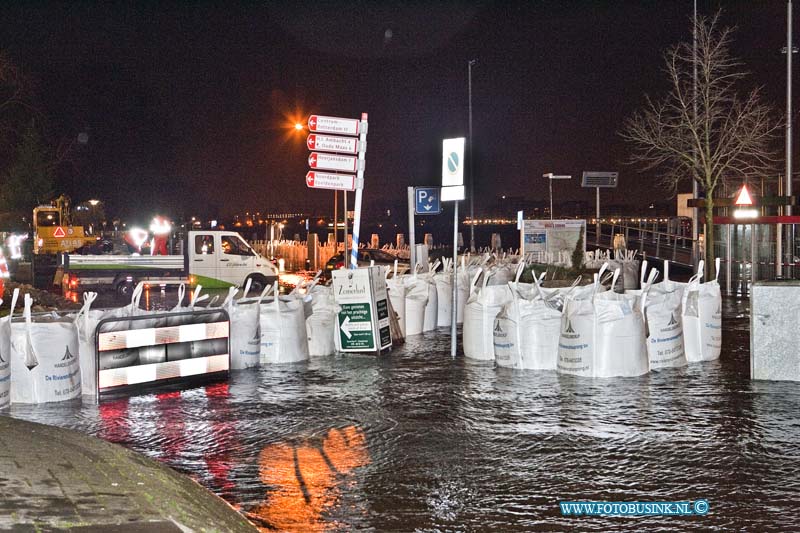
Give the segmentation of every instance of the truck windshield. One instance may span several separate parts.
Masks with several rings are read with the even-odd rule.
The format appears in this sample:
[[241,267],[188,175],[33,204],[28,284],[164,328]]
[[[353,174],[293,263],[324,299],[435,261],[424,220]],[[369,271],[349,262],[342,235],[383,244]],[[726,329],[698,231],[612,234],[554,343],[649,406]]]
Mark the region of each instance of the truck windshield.
[[223,253],[228,255],[249,256],[254,255],[248,244],[238,236],[221,236],[221,242]]
[[55,210],[50,211],[38,211],[36,215],[36,223],[38,227],[45,227],[56,226],[60,225],[60,218],[59,213]]

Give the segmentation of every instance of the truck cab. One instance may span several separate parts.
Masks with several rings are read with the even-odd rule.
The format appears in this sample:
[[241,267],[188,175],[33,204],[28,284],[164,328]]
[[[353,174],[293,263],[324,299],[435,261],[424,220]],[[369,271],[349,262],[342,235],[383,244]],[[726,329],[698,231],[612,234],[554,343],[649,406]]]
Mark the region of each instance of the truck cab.
[[186,244],[188,251],[188,265],[192,284],[198,284],[208,288],[218,288],[244,284],[248,278],[252,279],[252,287],[256,289],[271,284],[278,279],[278,270],[272,262],[255,252],[245,240],[236,232],[218,231],[189,231]]

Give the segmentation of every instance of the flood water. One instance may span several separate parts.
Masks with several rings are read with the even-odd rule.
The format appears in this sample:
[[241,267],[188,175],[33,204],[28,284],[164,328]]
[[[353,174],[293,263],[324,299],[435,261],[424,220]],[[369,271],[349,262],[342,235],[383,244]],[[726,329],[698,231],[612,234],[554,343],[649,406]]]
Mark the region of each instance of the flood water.
[[[229,382],[182,391],[143,395],[92,405],[12,405],[11,416],[80,430],[142,453],[187,474],[221,496],[265,530],[306,531],[557,531],[561,530],[682,531],[690,529],[799,531],[800,472],[800,388],[797,384],[749,381],[748,303],[725,300],[723,357],[717,361],[625,379],[586,379],[539,372],[502,369],[449,356],[449,335],[444,331],[411,338],[400,348],[385,356],[351,355],[313,359],[308,363],[234,372]],[[708,499],[709,515],[689,517],[562,517],[559,500],[643,501],[692,500]]]

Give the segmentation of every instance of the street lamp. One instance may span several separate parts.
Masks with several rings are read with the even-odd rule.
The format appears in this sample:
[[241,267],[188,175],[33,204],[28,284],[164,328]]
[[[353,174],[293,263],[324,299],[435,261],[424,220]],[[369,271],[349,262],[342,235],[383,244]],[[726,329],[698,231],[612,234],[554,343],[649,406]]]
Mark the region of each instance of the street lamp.
[[550,173],[543,174],[543,177],[548,179],[549,181],[550,208],[550,219],[553,220],[553,205],[552,184],[552,180],[557,179],[571,179],[571,175],[554,175],[552,172]]
[[474,253],[476,249],[475,246],[474,223],[474,203],[473,162],[472,154],[473,150],[472,137],[473,139],[472,120],[472,85],[471,81],[472,77],[472,67],[477,63],[477,59],[468,60],[468,87],[469,109],[469,144],[468,148],[469,162],[469,174],[468,178],[469,186],[470,212],[470,251]]
[[295,123],[294,127],[295,129],[296,130],[301,131],[305,128],[304,127],[301,123]]

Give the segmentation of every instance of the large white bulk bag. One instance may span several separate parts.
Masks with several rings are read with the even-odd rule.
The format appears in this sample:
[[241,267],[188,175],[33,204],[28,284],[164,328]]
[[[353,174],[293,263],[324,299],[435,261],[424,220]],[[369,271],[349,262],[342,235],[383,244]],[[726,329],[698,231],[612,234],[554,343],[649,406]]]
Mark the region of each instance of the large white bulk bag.
[[405,320],[406,336],[421,334],[424,330],[425,320],[425,311],[430,293],[429,288],[429,283],[415,273],[403,277],[404,284],[406,288],[405,307]]
[[333,355],[336,350],[335,340],[337,307],[335,303],[331,287],[315,286],[309,293],[311,300],[312,314],[306,318],[306,327],[309,353],[310,357]]
[[456,291],[457,295],[456,306],[457,304],[456,315],[457,324],[462,324],[463,322],[464,310],[470,295],[471,279],[469,272],[466,266],[466,262],[464,256],[462,256],[461,263],[461,267],[458,269],[456,279],[457,286]]
[[634,250],[619,250],[615,252],[615,258],[621,266],[622,270],[621,276],[622,278],[622,284],[625,291],[637,289],[640,289],[639,264],[641,263],[635,259],[636,251]]
[[716,258],[716,279],[701,284],[703,273],[703,264],[699,266],[698,272],[690,281],[684,291],[682,303],[682,311],[684,342],[686,358],[688,362],[710,361],[718,359],[721,353],[722,333],[721,326],[721,292],[718,280],[720,265],[720,259]]
[[[8,407],[11,402],[11,397],[10,393],[11,387],[11,346],[10,342],[11,336],[11,322],[19,294],[19,288],[14,288],[9,314],[0,320],[0,409]],[[2,304],[2,298],[0,298],[0,304]]]
[[261,302],[259,313],[260,339],[260,364],[291,363],[308,360],[309,354],[303,302],[301,298],[291,297],[281,298],[278,293],[277,281],[274,285],[274,296],[272,302]]
[[671,291],[669,285],[661,283],[659,290],[650,289],[645,299],[645,313],[647,337],[647,346],[650,368],[652,370],[683,366],[687,364],[684,347],[682,315],[682,300],[683,288],[677,284],[673,284]]
[[439,305],[438,300],[438,292],[436,284],[434,280],[434,275],[432,271],[421,275],[418,277],[427,283],[428,293],[427,301],[424,312],[423,331],[425,332],[434,330],[437,328],[438,318],[438,309]]
[[[257,367],[260,363],[260,340],[261,342],[259,322],[260,298],[246,298],[251,282],[248,278],[242,296],[239,300],[233,299],[237,289],[232,289],[223,305],[229,315],[230,327],[229,335],[230,345],[230,368],[236,370]],[[266,294],[273,287],[267,287],[262,295]]]
[[647,352],[645,346],[643,319],[638,296],[619,294],[614,291],[620,271],[615,272],[610,291],[600,292],[598,288],[603,274],[609,265],[604,263],[595,281],[591,298],[577,299],[573,293],[566,299],[562,318],[557,369],[560,373],[591,377],[637,376],[648,372]]
[[433,280],[436,286],[438,307],[437,310],[437,327],[450,327],[452,323],[453,287],[453,270],[449,269],[434,275]]
[[649,371],[648,355],[645,342],[644,322],[640,307],[640,297],[617,293],[612,290],[596,294],[594,302],[596,317],[596,333],[594,377],[626,377],[643,375]]
[[32,297],[26,293],[23,320],[11,322],[11,403],[40,403],[62,401],[81,397],[81,380],[78,356],[79,352],[77,333],[73,321],[54,314],[40,317],[34,322],[31,315]]
[[519,289],[519,283],[514,283],[511,287],[513,300],[505,304],[495,320],[494,335],[495,358],[498,366],[526,369],[547,370],[555,370],[557,365],[558,347],[562,311],[559,302],[556,298],[544,299],[542,293],[533,294]]
[[[472,359],[489,361],[495,359],[494,350],[494,336],[493,332],[495,319],[505,304],[513,298],[508,284],[487,286],[488,276],[483,276],[484,285],[479,289],[474,289],[465,307],[462,340],[465,357]],[[473,281],[477,281],[478,273]]]
[[400,330],[404,338],[406,334],[405,308],[405,302],[407,291],[403,277],[398,275],[398,261],[395,259],[393,276],[386,279],[387,293],[392,307],[397,315]]

